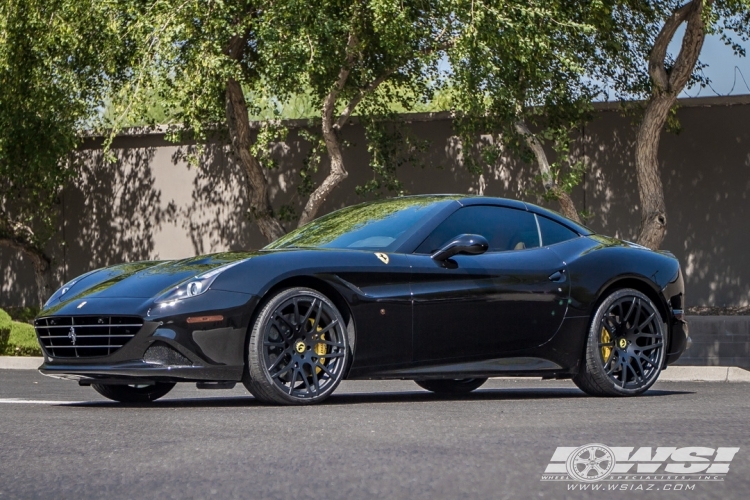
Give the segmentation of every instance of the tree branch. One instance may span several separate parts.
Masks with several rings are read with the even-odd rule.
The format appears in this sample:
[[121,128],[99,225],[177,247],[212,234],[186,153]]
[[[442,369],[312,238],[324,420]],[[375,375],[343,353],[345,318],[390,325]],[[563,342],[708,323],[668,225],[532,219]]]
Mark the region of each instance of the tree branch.
[[398,68],[387,70],[387,71],[374,80],[358,93],[359,94],[350,101],[342,112],[337,121],[333,126],[334,129],[338,130],[342,128],[356,106],[363,100],[366,95],[375,90],[378,86],[395,72]]
[[569,194],[559,187],[554,178],[545,152],[541,143],[530,130],[524,120],[517,120],[514,125],[517,132],[523,136],[528,146],[535,155],[542,179],[545,191],[551,193],[559,202],[563,215],[581,224],[580,218],[573,202]]
[[226,117],[233,151],[247,175],[250,191],[249,201],[250,210],[261,232],[270,243],[286,233],[278,220],[274,217],[268,191],[268,183],[262,168],[258,160],[251,152],[252,141],[247,107],[241,84],[233,78],[229,78],[226,85]]
[[[683,37],[680,51],[669,76],[669,90],[675,93],[679,93],[683,88],[692,74],[701,51],[705,37],[705,25],[702,14],[702,2],[699,0],[695,1],[696,6],[687,19],[687,27]],[[706,2],[710,5],[712,0]]]
[[[323,122],[333,123],[333,114],[335,110],[335,105],[339,94],[344,87],[351,71],[351,67],[354,60],[355,54],[354,48],[357,42],[356,35],[352,32],[350,32],[346,48],[347,54],[346,59],[340,70],[337,80],[326,97],[323,108]],[[341,120],[340,118],[336,124],[331,125],[333,129],[341,128],[337,125]],[[350,113],[354,106],[346,106]]]
[[344,63],[340,69],[337,79],[325,99],[322,111],[322,131],[325,144],[330,160],[330,172],[323,182],[313,192],[308,199],[298,222],[299,227],[312,220],[327,197],[340,182],[349,175],[344,166],[342,153],[338,138],[333,116],[338,96],[345,85],[349,75],[356,55],[355,50],[357,43],[356,35],[351,31],[349,35],[346,47],[347,54]]
[[671,16],[666,20],[662,28],[654,41],[654,45],[649,55],[648,68],[649,75],[659,91],[669,91],[669,77],[665,68],[664,63],[667,49],[677,30],[694,8],[696,3],[700,4],[702,0],[692,0],[692,1],[675,10]]
[[[377,89],[377,87],[390,77],[394,73],[404,65],[402,64],[387,70],[362,89],[347,105],[339,117],[334,127],[337,131],[345,125],[347,120],[350,116],[356,106],[370,93]],[[452,46],[455,42],[453,39],[444,43],[433,46],[420,50],[421,55],[425,56],[437,51],[446,49]]]

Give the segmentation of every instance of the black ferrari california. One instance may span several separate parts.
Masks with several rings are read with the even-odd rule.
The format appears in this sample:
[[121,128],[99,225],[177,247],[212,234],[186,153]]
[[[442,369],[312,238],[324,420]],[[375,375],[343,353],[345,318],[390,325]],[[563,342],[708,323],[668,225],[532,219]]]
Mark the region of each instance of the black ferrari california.
[[673,255],[598,234],[551,211],[523,202],[504,199],[445,195],[404,197],[343,208],[297,229],[259,251],[214,254],[176,261],[126,263],[86,273],[66,284],[49,299],[34,324],[44,355],[42,374],[76,381],[120,402],[147,402],[166,395],[177,382],[196,382],[199,388],[230,388],[240,381],[260,401],[279,404],[310,404],[326,399],[343,379],[409,379],[435,393],[467,393],[479,387],[491,376],[525,376],[573,380],[587,394],[598,396],[630,396],[646,392],[666,366],[678,359],[688,344],[687,326],[683,318],[684,286],[679,264]]

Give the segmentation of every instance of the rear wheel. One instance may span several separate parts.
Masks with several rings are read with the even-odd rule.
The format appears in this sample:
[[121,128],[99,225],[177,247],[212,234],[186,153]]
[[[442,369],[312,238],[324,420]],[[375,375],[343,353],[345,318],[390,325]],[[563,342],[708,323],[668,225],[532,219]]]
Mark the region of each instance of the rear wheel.
[[419,386],[429,391],[440,394],[463,394],[471,392],[478,388],[486,382],[488,378],[468,378],[466,379],[440,379],[414,380]]
[[157,383],[152,385],[114,385],[92,384],[92,388],[105,397],[112,400],[125,403],[145,403],[153,401],[162,397],[172,390],[176,384],[174,383]]
[[573,380],[580,389],[592,396],[631,396],[641,394],[653,385],[660,373],[664,360],[667,337],[665,324],[655,304],[645,294],[633,289],[621,289],[612,293],[603,300],[597,309],[591,322],[585,354],[581,369]]
[[249,337],[247,369],[243,382],[247,389],[258,399],[267,403],[293,405],[317,403],[330,396],[342,379],[349,359],[349,352],[344,318],[332,302],[326,296],[312,289],[299,287],[281,291],[270,299],[258,316]]

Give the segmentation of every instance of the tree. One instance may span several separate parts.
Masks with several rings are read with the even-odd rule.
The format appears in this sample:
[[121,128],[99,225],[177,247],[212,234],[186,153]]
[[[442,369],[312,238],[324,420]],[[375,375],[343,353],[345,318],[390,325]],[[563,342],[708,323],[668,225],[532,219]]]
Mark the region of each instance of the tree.
[[[609,15],[608,7],[600,1],[556,1],[540,3],[477,1],[471,3],[471,8],[458,12],[463,35],[448,53],[451,61],[458,129],[464,144],[464,161],[471,170],[481,172],[481,162],[491,163],[504,150],[510,150],[528,161],[535,161],[546,198],[557,200],[563,215],[580,222],[578,212],[570,196],[571,189],[582,177],[583,167],[580,162],[570,162],[568,153],[572,135],[590,116],[590,103],[598,91],[597,83],[586,79],[587,72],[595,61],[597,50],[595,30]],[[473,157],[470,145],[480,133],[496,136],[495,142],[479,146],[480,162]],[[544,142],[550,143],[557,153],[557,161],[550,163],[544,149]]]
[[300,84],[309,89],[311,97],[321,111],[321,134],[330,162],[330,170],[324,181],[311,192],[299,219],[299,226],[313,219],[327,197],[348,174],[344,161],[340,133],[356,111],[370,136],[375,135],[378,118],[388,117],[391,103],[398,102],[406,110],[413,109],[415,101],[430,99],[439,83],[437,64],[442,53],[455,42],[450,2],[427,0],[394,2],[386,0],[363,2],[341,1],[321,2],[312,9],[307,1],[290,0],[277,3],[269,12],[260,34],[264,49],[261,53],[269,79],[281,83],[280,92],[288,96],[299,90]]
[[0,4],[0,245],[18,251],[31,260],[35,271],[38,301],[42,304],[49,292],[53,263],[45,247],[56,228],[58,195],[64,183],[76,175],[75,160],[70,154],[81,140],[81,132],[117,78],[117,68],[125,53],[120,50],[117,22],[109,3],[86,0],[7,0]]
[[[678,96],[687,86],[696,85],[705,86],[708,82],[700,72],[702,67],[699,58],[706,34],[719,34],[725,42],[733,47],[736,55],[745,56],[744,48],[732,39],[732,34],[746,41],[750,32],[750,3],[745,0],[731,0],[725,1],[703,0],[677,1],[668,0],[648,3],[624,2],[618,6],[614,20],[616,27],[602,37],[608,37],[606,57],[601,67],[603,79],[611,83],[622,99],[644,97],[646,101],[637,131],[635,147],[635,162],[640,200],[641,221],[636,242],[653,249],[659,249],[667,230],[667,215],[658,159],[659,142],[665,126],[676,125],[675,110]],[[670,56],[668,48],[681,27],[685,27],[677,57]]]
[[116,130],[119,118],[148,121],[148,107],[156,99],[175,119],[174,138],[189,136],[202,142],[216,136],[229,142],[246,175],[251,215],[266,239],[271,242],[285,233],[280,217],[289,218],[292,211],[288,206],[285,214],[274,213],[269,196],[267,168],[272,166],[265,153],[268,142],[283,136],[285,130],[269,119],[255,138],[248,117],[258,115],[303,93],[320,112],[320,133],[310,135],[319,164],[323,148],[330,161],[330,171],[321,184],[315,186],[308,170],[300,192],[305,199],[297,225],[303,225],[315,217],[326,198],[347,175],[339,133],[355,111],[362,115],[386,114],[387,105],[408,89],[417,97],[429,91],[429,80],[435,72],[438,52],[451,32],[439,29],[444,23],[438,9],[439,2],[325,1],[314,4],[299,0],[271,2],[207,2],[197,0],[181,2],[157,2],[128,9],[133,21],[130,31],[138,41],[140,58],[134,61],[131,81],[115,99],[112,115]]
[[127,23],[128,38],[133,47],[134,56],[129,62],[131,70],[127,81],[112,98],[105,125],[110,127],[111,139],[123,125],[134,122],[155,125],[152,108],[155,104],[172,120],[169,136],[175,140],[192,139],[201,143],[216,137],[229,143],[233,153],[245,172],[250,212],[263,235],[270,241],[283,235],[285,231],[273,212],[260,151],[249,122],[249,112],[260,112],[254,102],[249,110],[246,93],[259,90],[260,76],[257,65],[257,25],[261,19],[263,2],[246,1],[232,2],[190,0],[184,1],[152,0],[147,2],[126,2],[121,5],[121,14]]

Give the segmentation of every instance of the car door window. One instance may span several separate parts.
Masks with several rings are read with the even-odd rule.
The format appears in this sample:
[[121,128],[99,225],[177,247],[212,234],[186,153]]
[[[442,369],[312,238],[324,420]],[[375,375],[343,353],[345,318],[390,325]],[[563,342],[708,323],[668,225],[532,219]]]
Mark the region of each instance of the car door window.
[[433,231],[417,249],[414,253],[430,254],[439,249],[451,239],[460,234],[478,234],[484,236],[489,242],[489,252],[516,250],[539,247],[540,245],[538,228],[533,214],[525,211],[502,207],[488,206],[471,206],[462,208],[452,214]]
[[538,216],[538,221],[542,239],[542,244],[545,246],[549,246],[579,237],[578,234],[564,226],[543,216]]

